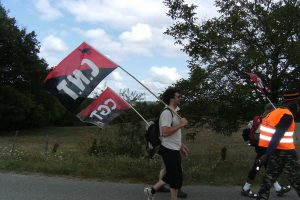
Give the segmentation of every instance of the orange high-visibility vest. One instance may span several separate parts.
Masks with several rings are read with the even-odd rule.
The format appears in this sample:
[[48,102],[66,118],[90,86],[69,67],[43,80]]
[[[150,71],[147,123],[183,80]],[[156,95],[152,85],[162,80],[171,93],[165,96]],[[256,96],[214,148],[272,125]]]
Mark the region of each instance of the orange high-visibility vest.
[[[271,112],[264,118],[262,120],[262,124],[261,122],[260,129],[259,146],[264,147],[268,147],[272,137],[276,130],[275,126],[277,125],[284,114],[287,114],[293,116],[291,112],[288,109],[284,108],[277,108]],[[293,120],[290,126],[286,131],[280,142],[276,148],[278,149],[285,150],[291,150],[295,149],[295,146],[293,136],[295,130],[295,126],[294,117]]]

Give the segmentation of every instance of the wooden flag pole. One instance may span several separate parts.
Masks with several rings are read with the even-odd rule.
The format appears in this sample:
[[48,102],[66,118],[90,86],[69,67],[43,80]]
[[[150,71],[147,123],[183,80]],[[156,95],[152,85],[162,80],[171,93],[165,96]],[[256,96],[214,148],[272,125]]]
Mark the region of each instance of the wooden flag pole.
[[150,125],[144,117],[134,108],[131,104],[124,100],[126,102],[127,102],[128,105],[141,117],[148,126],[149,128]]
[[275,110],[276,108],[274,105],[267,96],[265,96],[269,102],[273,107]]
[[126,73],[134,79],[146,89],[157,99],[161,102],[167,107],[176,115],[180,118],[181,118],[177,112],[173,110],[174,109],[169,106],[164,102],[156,95],[147,87],[136,78],[131,74],[123,68],[120,66],[118,67],[120,68]]

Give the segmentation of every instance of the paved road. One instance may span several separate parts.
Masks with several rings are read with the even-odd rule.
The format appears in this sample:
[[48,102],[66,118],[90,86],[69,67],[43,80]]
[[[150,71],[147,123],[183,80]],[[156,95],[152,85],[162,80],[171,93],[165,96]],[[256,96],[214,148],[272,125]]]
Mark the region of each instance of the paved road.
[[[24,175],[0,173],[0,200],[147,200],[143,193],[143,188],[147,185],[143,184],[136,184],[120,183],[102,182],[56,177],[51,177],[32,175]],[[249,198],[242,197],[240,194],[240,187],[223,187],[201,186],[185,186],[184,189],[189,195],[188,200],[246,200]],[[279,198],[283,200],[294,199],[299,199],[296,195],[295,191],[291,191],[285,197]],[[165,194],[159,193],[156,200],[169,200],[169,195]],[[280,199],[272,192],[271,199]]]

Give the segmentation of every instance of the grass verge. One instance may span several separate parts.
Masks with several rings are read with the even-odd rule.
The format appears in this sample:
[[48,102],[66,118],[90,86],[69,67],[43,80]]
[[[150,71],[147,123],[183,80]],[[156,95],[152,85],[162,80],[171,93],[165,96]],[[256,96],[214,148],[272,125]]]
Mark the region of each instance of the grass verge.
[[[0,171],[5,172],[30,173],[39,173],[50,175],[68,176],[109,181],[136,182],[140,183],[153,184],[157,179],[160,168],[160,159],[158,155],[151,160],[142,157],[138,158],[133,158],[125,155],[103,156],[97,157],[88,155],[87,150],[94,138],[114,137],[114,133],[110,133],[106,130],[102,131],[94,127],[83,127],[59,128],[47,128],[21,132],[16,137],[14,133],[6,133],[1,135],[0,150]],[[234,134],[230,137],[226,137],[214,133],[204,128],[201,133],[197,135],[195,141],[184,141],[190,148],[191,152],[191,156],[187,159],[183,161],[184,179],[184,184],[228,185],[240,185],[244,182],[255,156],[254,149],[246,145],[243,141],[239,132]],[[51,153],[51,149],[55,144],[59,144],[59,150],[55,153]],[[225,156],[222,150],[225,146],[226,150]],[[260,177],[257,177],[257,182],[260,183]]]

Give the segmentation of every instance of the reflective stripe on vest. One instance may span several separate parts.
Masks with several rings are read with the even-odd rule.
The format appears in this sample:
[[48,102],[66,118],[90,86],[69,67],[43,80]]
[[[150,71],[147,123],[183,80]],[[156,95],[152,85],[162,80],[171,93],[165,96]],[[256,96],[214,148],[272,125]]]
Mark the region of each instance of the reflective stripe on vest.
[[[278,108],[268,114],[265,118],[264,117],[260,126],[260,131],[259,146],[264,147],[268,147],[272,137],[276,131],[275,126],[277,125],[284,114],[292,115],[293,116],[291,112],[287,109],[285,108]],[[284,135],[280,141],[280,142],[276,148],[278,149],[287,150],[295,149],[294,141],[293,136],[295,128],[295,124],[294,119],[292,123],[290,126],[284,134]]]

